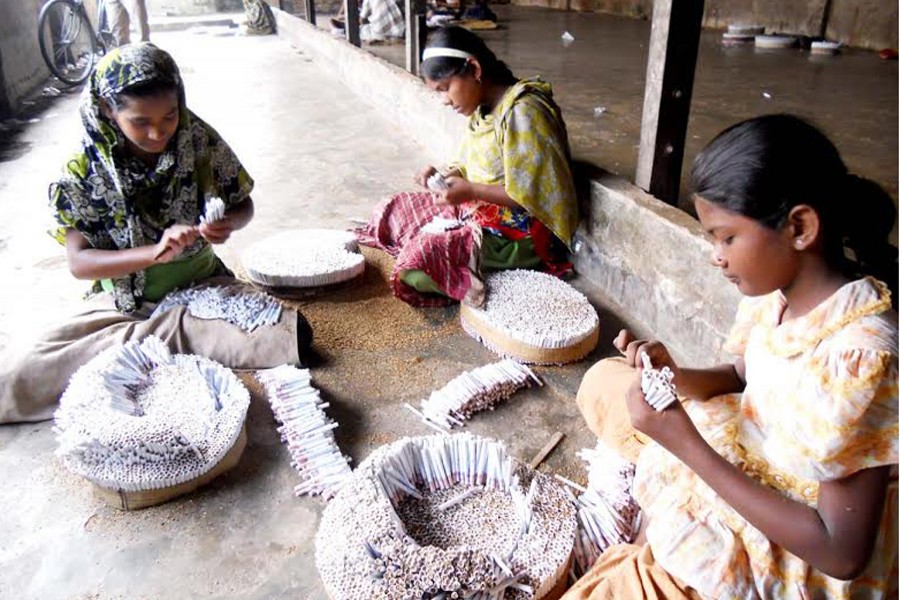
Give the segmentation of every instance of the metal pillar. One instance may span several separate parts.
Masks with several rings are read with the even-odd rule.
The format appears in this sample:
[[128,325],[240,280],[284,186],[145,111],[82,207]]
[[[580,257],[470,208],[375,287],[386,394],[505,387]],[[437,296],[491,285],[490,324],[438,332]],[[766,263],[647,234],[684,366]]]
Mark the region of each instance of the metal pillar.
[[305,11],[307,20],[311,25],[316,25],[316,19],[315,0],[305,0]]
[[656,197],[674,205],[678,199],[686,135],[704,6],[704,0],[655,0],[654,5],[641,130],[641,139],[635,183]]

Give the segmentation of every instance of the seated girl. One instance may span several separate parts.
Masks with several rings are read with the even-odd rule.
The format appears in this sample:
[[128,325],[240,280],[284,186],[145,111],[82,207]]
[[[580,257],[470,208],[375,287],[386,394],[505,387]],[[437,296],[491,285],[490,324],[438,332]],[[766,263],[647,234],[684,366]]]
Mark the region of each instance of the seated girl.
[[[481,278],[482,270],[522,268],[541,269],[559,276],[571,270],[567,252],[578,221],[578,208],[570,164],[566,128],[549,84],[533,79],[518,80],[476,34],[459,27],[447,27],[434,32],[424,52],[421,68],[427,87],[442,94],[445,105],[470,118],[457,161],[442,173],[445,190],[399,194],[378,205],[368,225],[358,231],[362,243],[382,248],[396,257],[392,281],[394,295],[415,306],[433,306],[461,300],[476,306],[483,302],[484,288]],[[417,182],[424,187],[438,171],[430,165],[417,174]]]
[[[203,282],[234,286],[237,282],[213,252],[211,244],[221,244],[251,220],[254,208],[249,194],[254,184],[229,147],[212,128],[186,108],[182,78],[170,55],[147,42],[115,49],[101,60],[83,93],[80,112],[85,130],[81,149],[66,164],[62,178],[50,187],[50,200],[58,227],[50,233],[66,248],[69,270],[79,279],[95,280],[96,296],[84,312],[48,334],[24,356],[4,360],[0,369],[0,422],[44,420],[51,417],[57,401],[74,371],[106,348],[153,334],[165,340],[173,352],[199,354],[233,368],[263,368],[298,362],[311,343],[311,330],[301,314],[283,309],[278,322],[249,332],[224,320],[195,318],[182,306],[152,315],[155,304],[171,291]],[[207,198],[220,197],[226,206],[223,219],[198,225]]]
[[[820,131],[796,117],[777,115],[743,121],[717,136],[695,160],[691,175],[696,211],[713,242],[712,262],[744,295],[726,348],[738,357],[734,363],[708,369],[679,368],[660,342],[634,339],[624,330],[615,342],[626,358],[599,362],[586,374],[576,400],[592,431],[637,466],[632,493],[644,512],[642,531],[635,543],[610,547],[564,600],[620,598],[850,599],[888,597],[897,577],[891,571],[897,549],[895,468],[898,460],[898,393],[897,322],[888,286],[866,272],[896,280],[896,250],[886,242],[896,214],[888,196],[876,186],[849,174],[836,149]],[[658,412],[645,403],[637,371],[645,352],[656,368],[670,366],[678,393],[689,400]],[[854,251],[854,261],[848,260],[844,244]]]

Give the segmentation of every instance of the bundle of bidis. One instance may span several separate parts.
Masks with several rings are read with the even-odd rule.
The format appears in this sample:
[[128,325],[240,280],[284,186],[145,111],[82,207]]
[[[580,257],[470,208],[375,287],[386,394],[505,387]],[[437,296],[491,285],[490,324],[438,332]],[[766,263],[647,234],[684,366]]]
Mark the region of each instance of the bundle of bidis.
[[159,338],[151,336],[140,342],[131,342],[104,351],[78,370],[72,377],[54,417],[58,444],[57,455],[69,470],[108,490],[130,492],[169,488],[197,479],[215,467],[235,445],[242,433],[249,400],[249,392],[231,371],[211,360],[194,355],[173,355]]
[[200,218],[200,224],[209,224],[220,220],[224,218],[226,207],[221,198],[215,197],[211,197],[205,202],[204,213]]
[[666,366],[659,370],[654,369],[648,355],[642,351],[641,356],[643,367],[641,375],[641,387],[647,403],[657,411],[662,411],[678,399],[673,382],[674,375],[670,368]]
[[234,284],[223,286],[210,286],[194,287],[169,293],[155,308],[153,316],[160,314],[176,306],[186,306],[191,315],[200,319],[217,319],[229,322],[250,333],[260,326],[273,325],[279,321],[282,309],[281,304],[273,297],[263,292],[251,291],[249,286]]
[[351,474],[348,458],[341,454],[332,432],[338,425],[325,414],[324,409],[330,406],[322,401],[318,390],[311,385],[310,370],[284,365],[279,367],[256,372],[256,377],[264,387],[275,417],[281,424],[278,430],[287,447],[292,460],[291,464],[301,476],[301,483],[295,487],[295,494],[321,495],[327,499],[334,496]]
[[297,229],[283,232],[254,244],[245,251],[242,258],[248,277],[257,284],[272,287],[304,288],[326,286],[354,279],[363,273],[365,268],[365,259],[359,251],[355,236],[347,231],[320,229]]
[[421,404],[421,413],[427,421],[443,430],[448,430],[455,426],[464,424],[474,413],[487,409],[493,410],[496,405],[512,396],[518,390],[533,383],[544,385],[528,366],[506,359],[464,372],[453,379],[440,389],[431,393],[428,399],[423,400]]
[[575,546],[575,562],[573,569],[576,578],[587,572],[599,556],[610,546],[633,541],[640,527],[641,511],[631,493],[635,470],[635,465],[626,461],[599,441],[594,449],[583,449],[577,454],[588,464],[588,484],[586,488],[560,477],[566,484],[580,492],[579,496],[570,496],[576,507],[579,529]]
[[476,600],[517,599],[557,597],[565,583],[576,531],[575,512],[563,489],[550,478],[512,459],[501,442],[465,434],[405,438],[377,450],[356,469],[351,479],[325,509],[316,539],[316,563],[329,596],[346,600],[386,600],[432,598],[466,598]]
[[426,181],[427,187],[433,191],[438,192],[450,189],[445,179],[441,173],[435,171]]
[[521,362],[537,364],[562,364],[581,359],[594,349],[599,339],[599,319],[596,311],[584,295],[565,282],[549,274],[526,270],[511,270],[492,273],[485,278],[486,298],[483,306],[476,308],[463,304],[459,310],[463,329],[494,352]]

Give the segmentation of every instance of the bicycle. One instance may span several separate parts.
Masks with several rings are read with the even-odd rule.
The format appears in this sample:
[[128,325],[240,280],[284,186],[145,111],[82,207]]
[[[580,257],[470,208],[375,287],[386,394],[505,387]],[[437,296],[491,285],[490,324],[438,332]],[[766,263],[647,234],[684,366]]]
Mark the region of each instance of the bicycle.
[[104,0],[98,0],[98,28],[94,29],[84,5],[84,0],[50,0],[41,9],[38,26],[38,39],[42,56],[50,71],[62,82],[69,85],[78,85],[86,80],[100,56],[117,45],[109,24]]

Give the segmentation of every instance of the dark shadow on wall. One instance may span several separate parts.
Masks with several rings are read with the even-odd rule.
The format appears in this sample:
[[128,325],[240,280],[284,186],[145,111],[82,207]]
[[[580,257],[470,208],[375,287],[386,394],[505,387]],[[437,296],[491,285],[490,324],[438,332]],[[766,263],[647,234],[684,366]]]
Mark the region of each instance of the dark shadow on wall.
[[3,70],[3,63],[2,52],[0,52],[0,119],[5,119],[12,116],[12,109],[6,91],[6,81]]

